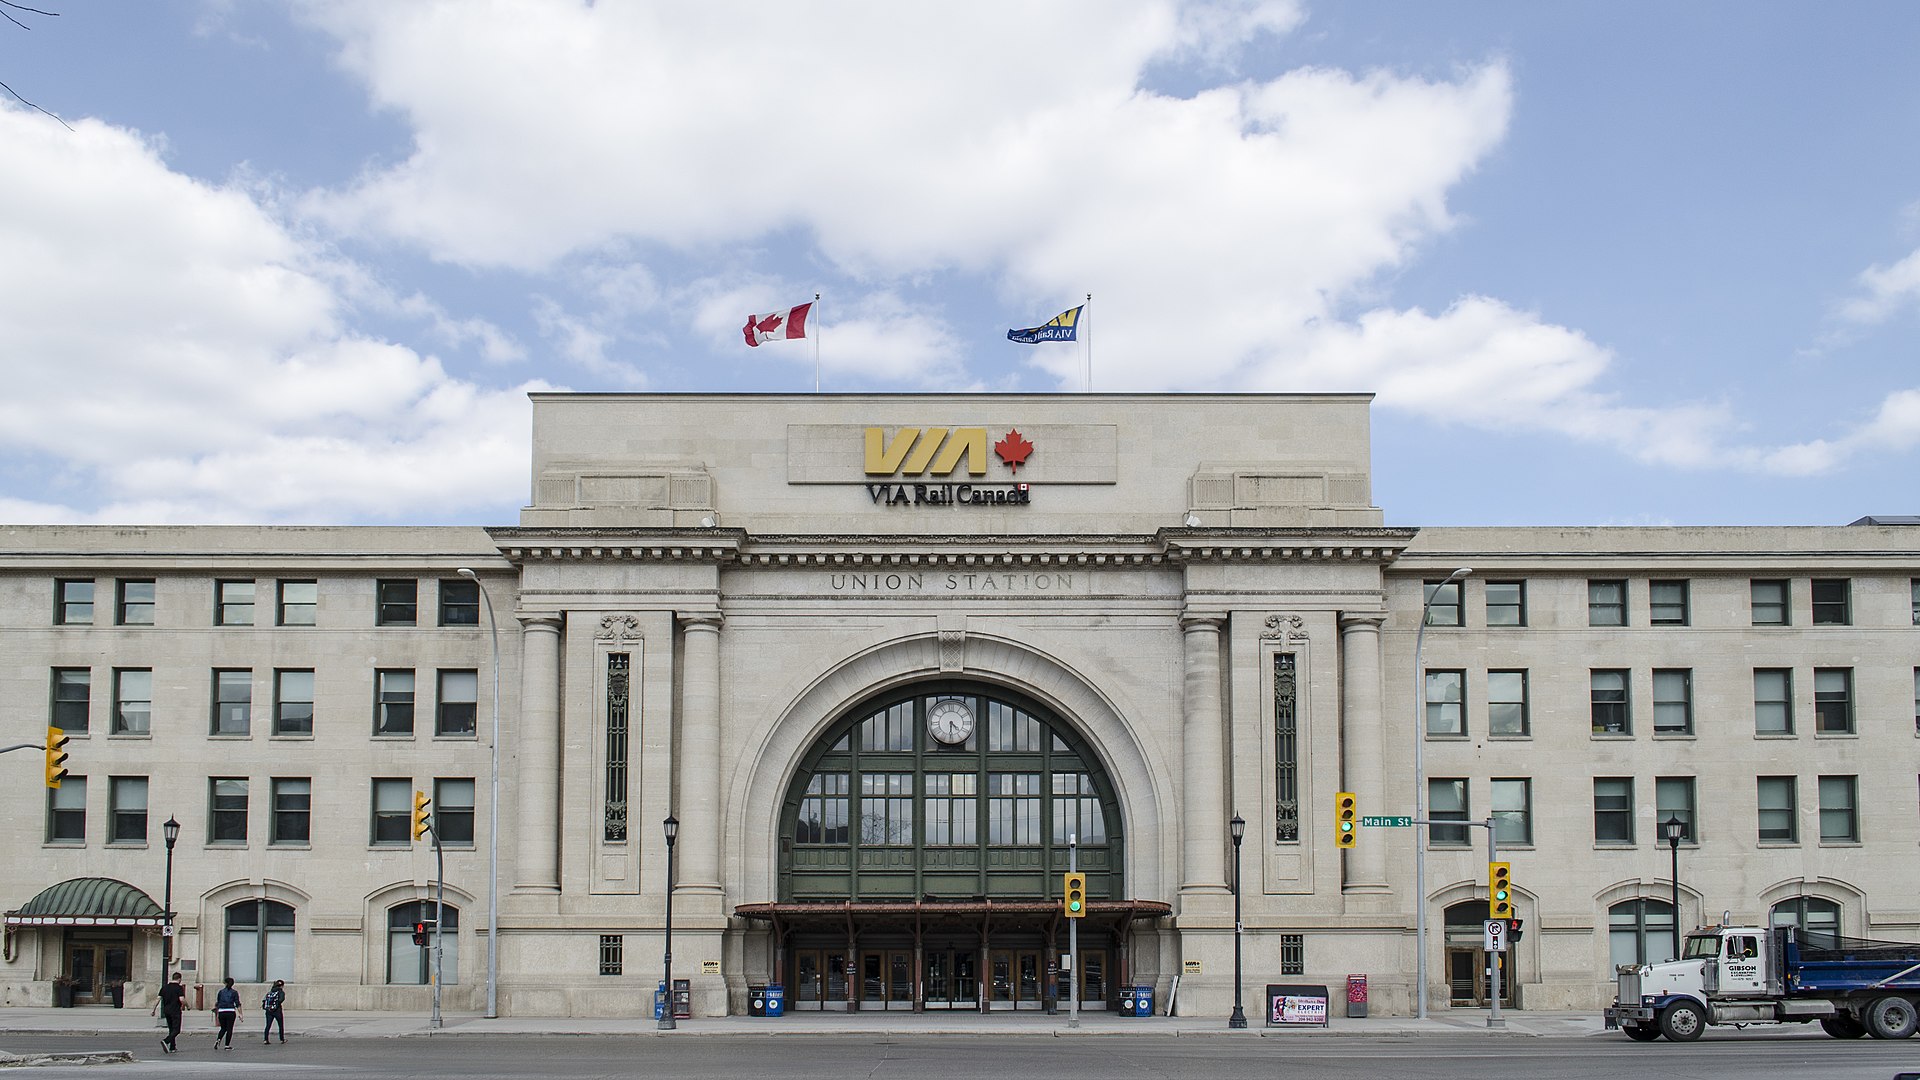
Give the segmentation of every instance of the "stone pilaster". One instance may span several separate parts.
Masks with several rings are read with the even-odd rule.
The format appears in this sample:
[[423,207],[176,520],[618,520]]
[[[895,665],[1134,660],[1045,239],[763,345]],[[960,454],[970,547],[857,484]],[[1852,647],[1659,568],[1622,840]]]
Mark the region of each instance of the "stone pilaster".
[[1227,823],[1225,780],[1231,767],[1226,754],[1220,663],[1221,633],[1225,616],[1214,614],[1187,614],[1181,618],[1184,650],[1182,745],[1184,802],[1181,814],[1182,870],[1181,874],[1182,912],[1188,911],[1189,894],[1227,894],[1228,888],[1226,871]]
[[563,619],[555,613],[519,614],[522,625],[522,713],[519,728],[517,821],[518,845],[515,891],[556,894],[560,888],[559,865],[560,720],[561,714],[559,675]]
[[680,860],[676,893],[710,893],[717,898],[721,892],[720,863],[723,836],[720,809],[721,774],[720,659],[719,639],[724,620],[718,612],[683,612],[676,615],[682,630],[683,663],[680,726],[676,738],[679,754],[675,812],[680,821],[679,836]]
[[[1355,794],[1362,814],[1389,814],[1385,770],[1386,723],[1382,712],[1381,639],[1382,615],[1343,613],[1340,618],[1342,673],[1342,725],[1346,788]],[[1386,836],[1377,829],[1371,836],[1363,832],[1358,845],[1346,856],[1344,889],[1348,892],[1384,893],[1388,890]]]

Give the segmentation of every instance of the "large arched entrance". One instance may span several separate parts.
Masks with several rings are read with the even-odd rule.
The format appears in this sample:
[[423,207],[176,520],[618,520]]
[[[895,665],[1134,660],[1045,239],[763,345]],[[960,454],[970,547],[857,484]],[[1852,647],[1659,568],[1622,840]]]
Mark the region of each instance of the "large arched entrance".
[[1014,691],[962,680],[939,680],[896,688],[849,708],[808,748],[786,789],[779,822],[778,903],[741,906],[736,913],[772,923],[791,1008],[802,1009],[1041,1009],[1068,992],[1062,961],[1068,938],[1060,904],[1061,882],[1071,866],[1086,874],[1090,906],[1081,924],[1077,993],[1091,1007],[1105,1007],[1125,976],[1125,947],[1133,920],[1167,915],[1167,904],[1125,901],[1122,816],[1114,787],[1094,750],[1071,725]]

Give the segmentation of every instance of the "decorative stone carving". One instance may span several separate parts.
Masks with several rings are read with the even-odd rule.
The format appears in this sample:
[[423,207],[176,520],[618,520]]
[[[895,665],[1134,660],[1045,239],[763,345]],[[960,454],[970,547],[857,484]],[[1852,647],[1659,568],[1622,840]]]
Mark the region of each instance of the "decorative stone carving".
[[600,621],[600,626],[594,637],[598,639],[611,641],[617,646],[629,641],[641,641],[643,637],[638,619],[632,615],[623,614],[604,616]]
[[1277,641],[1283,649],[1307,642],[1309,637],[1305,630],[1305,620],[1299,615],[1271,615],[1265,621],[1265,629],[1261,635],[1262,640]]
[[943,672],[959,672],[965,670],[965,630],[943,630],[939,631],[940,657],[940,667]]

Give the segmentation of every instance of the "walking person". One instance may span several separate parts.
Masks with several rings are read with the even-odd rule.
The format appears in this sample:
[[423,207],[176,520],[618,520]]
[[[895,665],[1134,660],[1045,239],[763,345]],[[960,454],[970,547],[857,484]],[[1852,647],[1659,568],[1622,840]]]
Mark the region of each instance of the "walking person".
[[162,1041],[163,1051],[170,1054],[178,1052],[177,1041],[183,1022],[185,991],[182,974],[177,971],[172,977],[172,981],[162,986],[154,1006],[154,1012],[163,1016],[167,1025],[168,1033]]
[[232,1050],[232,1041],[235,1027],[240,1015],[240,997],[234,986],[234,979],[230,976],[225,978],[223,986],[216,994],[214,1009],[218,1026],[215,1043],[215,1049]]
[[263,1044],[270,1044],[275,1024],[279,1024],[279,1042],[285,1043],[285,1025],[283,1009],[285,999],[284,980],[275,980],[271,988],[263,1000],[262,1005],[265,1016],[265,1028],[263,1032]]

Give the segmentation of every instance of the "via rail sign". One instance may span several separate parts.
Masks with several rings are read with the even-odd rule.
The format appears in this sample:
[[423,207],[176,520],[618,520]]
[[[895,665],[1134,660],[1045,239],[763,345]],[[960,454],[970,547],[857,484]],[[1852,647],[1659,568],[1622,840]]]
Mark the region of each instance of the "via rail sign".
[[1366,827],[1411,827],[1415,820],[1410,816],[1363,816],[1360,823]]

